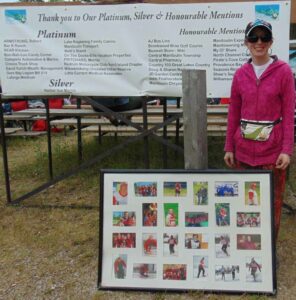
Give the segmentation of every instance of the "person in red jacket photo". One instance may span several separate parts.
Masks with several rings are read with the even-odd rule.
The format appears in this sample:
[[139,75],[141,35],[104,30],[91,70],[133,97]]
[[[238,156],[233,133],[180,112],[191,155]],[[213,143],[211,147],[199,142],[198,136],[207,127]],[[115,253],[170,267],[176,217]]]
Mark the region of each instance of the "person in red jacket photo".
[[286,169],[290,163],[290,158],[293,152],[294,142],[294,123],[295,95],[294,78],[290,66],[270,53],[273,42],[273,36],[271,24],[262,20],[257,20],[248,24],[245,31],[245,45],[250,53],[251,58],[236,71],[233,77],[228,115],[228,123],[226,136],[224,161],[230,168],[243,169],[254,169],[273,170],[274,178],[275,233],[277,237],[279,231],[281,212],[285,187]]
[[250,184],[250,187],[248,191],[248,205],[258,205],[258,195],[256,190],[256,186],[257,186],[255,182],[254,182]]
[[114,264],[114,268],[115,278],[120,279],[124,279],[126,275],[126,267],[127,269],[126,260],[126,255],[120,256],[120,255],[115,259]]
[[143,240],[143,244],[144,254],[147,255],[154,255],[157,247],[157,240],[155,236],[151,234],[151,235],[148,236],[148,238]]

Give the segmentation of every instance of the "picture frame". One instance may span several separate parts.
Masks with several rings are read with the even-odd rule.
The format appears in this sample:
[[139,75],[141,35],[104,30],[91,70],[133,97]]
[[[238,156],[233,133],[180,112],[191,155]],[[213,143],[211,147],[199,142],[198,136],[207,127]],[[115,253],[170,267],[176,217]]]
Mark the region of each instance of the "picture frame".
[[[98,289],[105,290],[181,291],[200,291],[235,293],[261,293],[274,295],[276,291],[275,251],[272,172],[267,170],[247,170],[241,171],[213,170],[100,170],[100,225],[99,246]],[[120,182],[125,186],[120,193]]]

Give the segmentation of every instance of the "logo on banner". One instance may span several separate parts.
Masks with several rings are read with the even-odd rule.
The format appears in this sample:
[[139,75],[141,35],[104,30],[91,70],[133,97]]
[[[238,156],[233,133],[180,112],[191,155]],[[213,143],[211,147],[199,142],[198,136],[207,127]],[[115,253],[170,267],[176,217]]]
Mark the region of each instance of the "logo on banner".
[[22,9],[7,9],[9,10],[5,10],[5,18],[7,23],[11,24],[26,23],[27,19],[27,15],[26,10]]
[[279,4],[271,4],[269,5],[255,5],[255,18],[258,19],[262,19],[268,21],[280,20],[279,19]]

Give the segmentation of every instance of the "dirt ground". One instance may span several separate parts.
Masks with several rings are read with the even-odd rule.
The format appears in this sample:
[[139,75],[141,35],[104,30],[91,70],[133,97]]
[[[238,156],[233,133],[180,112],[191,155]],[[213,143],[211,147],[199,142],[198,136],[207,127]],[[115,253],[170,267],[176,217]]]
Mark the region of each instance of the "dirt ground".
[[[149,299],[161,300],[184,299],[271,299],[275,297],[252,295],[211,294],[199,292],[179,293],[159,293],[97,291],[99,211],[98,207],[99,195],[98,177],[86,183],[87,175],[83,177],[79,175],[61,182],[26,201],[23,205],[15,207],[7,206],[6,201],[3,176],[3,167],[1,161],[0,198],[0,299],[6,300],[15,299],[33,300],[38,299],[119,299],[144,300]],[[279,261],[277,272],[278,289],[276,299],[296,299],[296,216],[285,209],[282,218],[282,224],[279,239],[277,245],[277,254]],[[33,184],[34,178],[29,177],[23,182],[17,172],[12,177],[13,184],[21,186]],[[292,185],[289,183],[287,191],[287,201],[292,207],[296,208],[296,195],[292,190]],[[17,167],[21,160],[14,156],[17,150],[11,147],[10,158]],[[296,179],[296,169],[293,164],[290,173],[290,183]],[[23,151],[31,151],[24,146]]]

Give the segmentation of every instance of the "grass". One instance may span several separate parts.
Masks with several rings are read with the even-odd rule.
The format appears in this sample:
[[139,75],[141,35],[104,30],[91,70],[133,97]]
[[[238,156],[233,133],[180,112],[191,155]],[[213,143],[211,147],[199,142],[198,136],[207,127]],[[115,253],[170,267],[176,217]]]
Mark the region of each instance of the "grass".
[[[145,163],[142,142],[137,142],[83,171],[58,183],[41,193],[24,201],[19,207],[6,206],[5,189],[2,160],[0,160],[0,245],[1,250],[0,261],[0,299],[123,299],[151,299],[155,300],[178,299],[233,299],[264,300],[272,297],[253,295],[238,295],[212,294],[200,292],[178,293],[158,293],[97,291],[97,283],[99,212],[99,169],[104,168],[137,169],[145,168]],[[38,136],[38,139],[12,139],[8,141],[8,152],[13,198],[17,197],[48,180],[47,145],[46,138]],[[296,295],[295,280],[296,244],[295,215],[283,214],[281,231],[277,247],[280,260],[280,267],[278,271],[278,299],[294,299]],[[54,175],[63,174],[78,164],[76,135],[55,135],[52,142]],[[118,142],[113,138],[104,137],[102,146],[98,144],[94,137],[85,134],[83,138],[83,158],[88,159],[110,148]],[[211,138],[209,142],[209,162],[211,168],[223,168],[223,140]],[[162,146],[149,139],[149,149],[150,167],[156,169],[163,168]],[[182,169],[184,164],[182,156],[168,149],[168,169]],[[290,170],[288,199],[292,205],[296,191],[296,170],[294,160]]]

